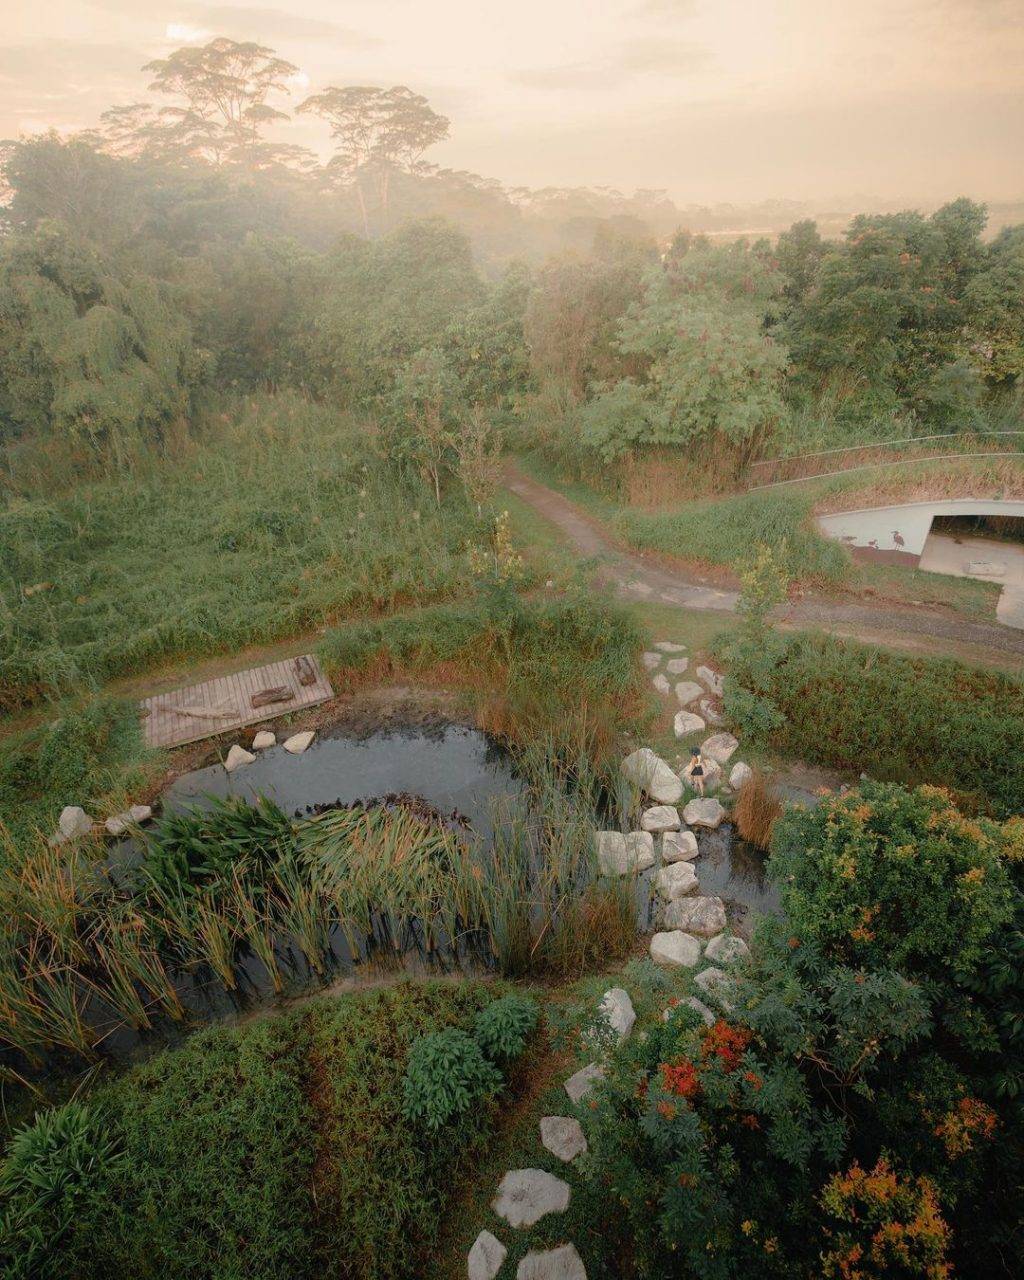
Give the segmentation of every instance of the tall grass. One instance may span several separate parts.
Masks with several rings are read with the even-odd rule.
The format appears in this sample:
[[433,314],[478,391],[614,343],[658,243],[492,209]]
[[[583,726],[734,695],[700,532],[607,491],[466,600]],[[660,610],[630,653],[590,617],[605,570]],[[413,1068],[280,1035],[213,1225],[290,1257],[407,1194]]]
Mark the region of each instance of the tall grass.
[[210,653],[260,643],[335,621],[341,614],[371,613],[451,594],[466,585],[464,547],[477,517],[456,491],[439,507],[416,477],[401,476],[378,454],[367,426],[291,393],[231,402],[191,453],[135,474],[7,501],[0,513],[0,710],[144,668],[172,656]]

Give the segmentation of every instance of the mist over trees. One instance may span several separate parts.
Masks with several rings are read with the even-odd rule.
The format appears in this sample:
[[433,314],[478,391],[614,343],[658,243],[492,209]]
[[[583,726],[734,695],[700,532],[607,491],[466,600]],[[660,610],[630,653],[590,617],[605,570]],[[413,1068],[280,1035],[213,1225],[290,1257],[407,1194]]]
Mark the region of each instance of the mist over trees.
[[[410,88],[334,84],[292,103],[296,68],[264,46],[218,38],[148,64],[152,100],[111,107],[92,131],[64,139],[51,135],[4,144],[4,234],[0,251],[0,440],[50,435],[98,459],[124,459],[182,433],[218,392],[293,387],[392,423],[423,411],[423,377],[433,386],[429,402],[451,423],[534,424],[562,456],[611,460],[652,447],[711,447],[737,467],[805,432],[809,444],[978,427],[1017,418],[1024,357],[1024,227],[1009,227],[985,242],[986,208],[964,197],[936,211],[858,215],[840,240],[825,239],[812,221],[800,220],[776,239],[722,243],[687,230],[663,192],[508,191],[494,180],[438,167],[430,155],[452,125]],[[315,115],[329,127],[332,151],[326,162],[273,136],[287,109]]]

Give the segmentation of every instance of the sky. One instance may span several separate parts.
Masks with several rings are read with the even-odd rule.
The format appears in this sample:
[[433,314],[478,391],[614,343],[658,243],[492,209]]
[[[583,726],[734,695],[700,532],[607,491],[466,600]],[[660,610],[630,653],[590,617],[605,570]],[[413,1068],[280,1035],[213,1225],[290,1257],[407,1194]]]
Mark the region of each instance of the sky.
[[[186,0],[5,0],[0,49],[0,137],[90,126],[107,106],[147,98],[146,61],[215,35],[260,41],[297,66],[294,102],[330,84],[409,85],[451,120],[451,137],[429,156],[447,167],[472,170],[516,187],[603,185],[620,189],[663,188],[680,203],[754,202],[764,199],[901,201],[934,204],[961,194],[994,201],[1024,198],[1024,0],[514,0],[279,0],[279,6]],[[302,115],[277,135],[328,154],[326,128]]]

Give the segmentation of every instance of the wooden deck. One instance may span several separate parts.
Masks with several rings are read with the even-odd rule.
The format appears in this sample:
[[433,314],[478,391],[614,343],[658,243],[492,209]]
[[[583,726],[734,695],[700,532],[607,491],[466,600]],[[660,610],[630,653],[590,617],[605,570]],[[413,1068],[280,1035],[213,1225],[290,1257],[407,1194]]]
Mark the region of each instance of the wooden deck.
[[[319,704],[333,697],[333,689],[313,655],[304,655],[316,678],[312,684],[301,685],[295,657],[143,699],[141,705],[144,739],[147,746],[164,748],[178,746]],[[287,686],[293,695],[290,699],[253,708],[251,700],[260,690]]]

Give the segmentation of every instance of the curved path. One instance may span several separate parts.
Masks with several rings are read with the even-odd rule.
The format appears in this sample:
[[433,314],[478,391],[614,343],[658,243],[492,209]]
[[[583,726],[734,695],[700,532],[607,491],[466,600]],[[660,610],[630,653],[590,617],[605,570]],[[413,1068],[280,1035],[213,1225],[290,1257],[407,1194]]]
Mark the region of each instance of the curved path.
[[[695,583],[679,573],[658,566],[616,544],[600,524],[559,493],[511,466],[506,472],[505,481],[507,488],[560,529],[582,556],[601,559],[600,576],[627,599],[704,610],[735,611],[739,593]],[[881,607],[841,601],[807,600],[785,605],[776,615],[783,624],[824,627],[870,641],[914,648],[908,637],[950,642],[987,653],[1005,664],[1007,655],[1019,654],[1024,668],[1024,632],[994,623],[975,622],[932,610],[895,606]]]

